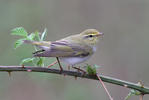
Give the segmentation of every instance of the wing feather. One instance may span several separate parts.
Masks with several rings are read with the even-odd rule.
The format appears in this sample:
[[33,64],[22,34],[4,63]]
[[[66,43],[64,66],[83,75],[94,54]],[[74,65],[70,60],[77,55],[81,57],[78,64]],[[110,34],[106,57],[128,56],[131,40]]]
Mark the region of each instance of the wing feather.
[[74,44],[70,43],[67,41],[60,40],[60,41],[51,42],[50,49],[46,50],[45,50],[42,52],[40,52],[34,53],[34,56],[39,57],[81,57],[88,56],[91,52],[92,54],[92,48],[90,46],[84,45],[83,46],[79,44]]

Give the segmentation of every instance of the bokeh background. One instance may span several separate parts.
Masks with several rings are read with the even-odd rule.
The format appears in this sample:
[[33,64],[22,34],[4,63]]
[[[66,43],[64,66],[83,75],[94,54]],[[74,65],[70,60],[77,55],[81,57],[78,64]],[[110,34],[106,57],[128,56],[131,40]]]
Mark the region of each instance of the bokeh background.
[[[98,50],[94,56],[86,63],[99,65],[104,66],[98,69],[99,73],[117,78],[128,81],[135,82],[141,81],[147,86],[149,86],[149,72],[148,74],[149,68],[149,27],[149,0],[0,0],[0,65],[19,65],[20,61],[24,58],[28,57],[32,57],[31,53],[33,52],[33,46],[25,45],[15,50],[13,48],[13,42],[20,37],[10,35],[10,32],[13,28],[21,26],[25,28],[29,33],[33,32],[37,30],[42,32],[46,27],[48,30],[48,34],[46,40],[50,40],[52,41],[74,34],[78,33],[86,29],[90,28],[94,28],[105,33],[104,38],[98,46]],[[109,99],[100,83],[97,81],[77,78],[79,79],[75,80],[74,77],[56,75],[52,74],[39,73],[25,72],[13,72],[12,77],[8,77],[8,73],[4,72],[0,72],[0,99],[3,100],[109,100]],[[128,93],[129,89],[105,83],[109,91],[115,100],[123,100]],[[139,100],[140,97],[134,96],[129,99],[132,100]],[[144,100],[148,100],[149,96],[145,95]],[[49,62],[53,60],[49,58]]]

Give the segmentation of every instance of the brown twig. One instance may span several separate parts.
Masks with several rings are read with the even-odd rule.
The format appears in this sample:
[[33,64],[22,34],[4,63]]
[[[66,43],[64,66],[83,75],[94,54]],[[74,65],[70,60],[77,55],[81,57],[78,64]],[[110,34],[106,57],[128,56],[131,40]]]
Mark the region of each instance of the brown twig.
[[110,100],[113,100],[112,96],[110,94],[105,85],[101,79],[100,76],[99,77],[97,73],[96,76],[97,76],[99,80],[106,92]]
[[140,95],[140,100],[143,100],[143,94]]

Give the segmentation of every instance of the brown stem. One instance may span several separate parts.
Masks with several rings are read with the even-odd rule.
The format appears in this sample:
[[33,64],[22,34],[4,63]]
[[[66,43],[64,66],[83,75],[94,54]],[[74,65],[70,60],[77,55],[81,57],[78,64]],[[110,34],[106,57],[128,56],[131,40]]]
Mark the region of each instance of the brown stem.
[[97,73],[96,76],[97,76],[99,80],[106,92],[110,100],[113,100],[112,96],[110,94],[105,85],[101,79],[100,76],[99,77]]

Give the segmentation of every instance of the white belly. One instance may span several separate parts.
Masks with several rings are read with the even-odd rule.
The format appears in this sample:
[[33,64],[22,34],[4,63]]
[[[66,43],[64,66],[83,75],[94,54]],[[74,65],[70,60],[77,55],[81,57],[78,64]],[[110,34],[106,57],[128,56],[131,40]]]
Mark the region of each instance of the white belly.
[[[91,54],[90,56],[82,57],[60,57],[60,60],[66,64],[71,65],[73,65],[81,63],[85,61],[91,57]],[[93,47],[93,54],[96,50],[96,47]]]
[[90,56],[86,56],[88,57],[64,57],[60,58],[61,61],[69,65],[73,65],[81,63],[87,60]]

